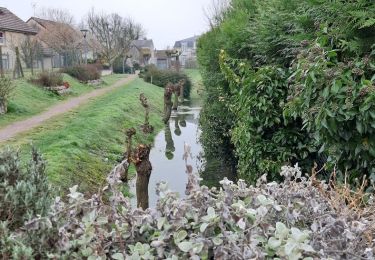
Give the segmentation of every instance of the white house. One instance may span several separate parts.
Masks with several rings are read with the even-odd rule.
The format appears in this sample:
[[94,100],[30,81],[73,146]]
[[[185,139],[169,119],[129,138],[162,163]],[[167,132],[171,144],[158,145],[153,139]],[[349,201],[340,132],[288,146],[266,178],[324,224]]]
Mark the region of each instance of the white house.
[[196,48],[197,50],[197,41],[199,37],[200,36],[194,36],[189,38],[181,40],[175,42],[174,49],[180,51],[181,55],[179,56],[179,60],[182,67],[187,68],[192,68],[196,67],[197,61]]

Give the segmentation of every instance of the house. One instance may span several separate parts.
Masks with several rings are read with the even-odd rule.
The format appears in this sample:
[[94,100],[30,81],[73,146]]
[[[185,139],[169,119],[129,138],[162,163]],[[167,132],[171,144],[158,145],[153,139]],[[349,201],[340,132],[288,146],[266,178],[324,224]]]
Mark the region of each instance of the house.
[[13,70],[16,60],[15,47],[20,47],[23,41],[29,37],[35,37],[37,31],[31,27],[26,23],[6,8],[0,7],[0,45],[2,48],[2,61],[3,69],[8,70]]
[[153,40],[149,39],[145,39],[141,40],[136,40],[132,41],[129,52],[128,52],[127,56],[131,59],[132,63],[137,63],[141,66],[144,66],[150,64],[156,64],[155,54],[154,43],[153,45]]
[[[85,45],[89,42],[84,42],[85,40],[81,32],[72,27],[71,25],[35,17],[31,17],[26,23],[37,31],[36,37],[41,41],[43,48],[43,53],[45,54],[44,61],[44,68],[58,68],[68,66],[82,62],[83,56],[85,56],[89,59],[92,59],[94,55],[90,48],[86,50]],[[83,54],[86,51],[86,55]]]
[[178,66],[179,66],[178,59],[178,51],[174,50],[156,50],[155,53],[155,63],[154,63],[157,67],[158,68],[162,70],[171,69],[175,69],[177,65]]
[[179,58],[181,66],[185,68],[192,68],[196,67],[197,61],[196,48],[197,50],[197,41],[199,37],[200,36],[194,36],[189,38],[178,41],[175,42],[174,49],[178,50],[181,53]]

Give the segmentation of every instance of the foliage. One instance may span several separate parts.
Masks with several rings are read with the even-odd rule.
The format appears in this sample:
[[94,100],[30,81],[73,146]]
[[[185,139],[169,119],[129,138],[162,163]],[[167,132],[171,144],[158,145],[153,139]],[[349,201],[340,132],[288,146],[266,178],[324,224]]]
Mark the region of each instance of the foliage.
[[[255,182],[263,173],[277,173],[281,166],[287,163],[291,165],[308,157],[310,147],[306,141],[306,134],[300,130],[301,125],[294,121],[286,122],[283,117],[283,103],[286,99],[288,94],[288,72],[282,68],[274,66],[263,66],[256,70],[252,69],[249,65],[239,61],[234,61],[228,58],[223,50],[220,56],[220,65],[230,84],[231,93],[228,102],[239,105],[229,107],[237,119],[232,132],[232,140],[236,148],[236,154],[239,160],[239,177]],[[274,180],[278,175],[274,175]]]
[[12,81],[10,78],[6,77],[0,77],[0,99],[6,101],[10,96],[14,90],[16,86]]
[[100,72],[96,66],[92,64],[88,64],[86,65],[78,65],[62,69],[62,72],[66,73],[82,82],[87,82],[87,81],[100,79],[101,75]]
[[62,73],[58,72],[50,71],[42,71],[44,72],[40,72],[35,78],[31,78],[31,83],[32,83],[39,86],[45,87],[49,87],[62,86],[64,82]]
[[[215,140],[228,139],[227,147],[232,147],[237,156],[240,176],[252,182],[264,172],[270,172],[277,176],[277,168],[286,163],[293,165],[298,160],[303,168],[307,171],[316,160],[321,168],[328,161],[326,169],[331,169],[338,164],[339,173],[343,173],[347,170],[351,172],[353,179],[364,174],[372,174],[372,162],[375,155],[370,152],[374,149],[371,138],[373,119],[370,115],[373,83],[374,66],[373,62],[375,33],[374,13],[375,5],[373,1],[366,0],[344,1],[319,1],[273,0],[259,1],[233,0],[228,7],[219,14],[215,13],[213,26],[210,31],[200,37],[198,44],[198,57],[207,95],[202,115],[203,143],[206,152],[220,154],[220,148],[215,148]],[[219,60],[220,50],[225,50],[225,57]],[[347,89],[352,89],[353,93],[344,94]],[[207,110],[212,114],[205,114]]]
[[356,59],[340,62],[337,51],[330,48],[322,48],[318,43],[300,53],[289,81],[294,83],[291,87],[289,99],[284,113],[286,116],[301,117],[305,128],[314,135],[315,141],[320,147],[319,152],[328,156],[328,162],[332,166],[337,165],[342,172],[350,170],[352,178],[361,177],[362,173],[375,176],[375,167],[374,163],[375,153],[375,140],[373,136],[375,132],[375,109],[373,105],[375,96],[375,83],[369,79],[374,76],[375,68],[374,58],[366,56],[361,59]]
[[160,70],[154,65],[147,65],[142,73],[141,77],[147,82],[151,82],[152,79],[152,84],[156,85],[163,88],[169,83],[177,84],[180,80],[185,80],[184,91],[184,95],[185,99],[190,97],[191,85],[191,81],[189,77],[184,73],[182,72],[178,72],[170,70]]
[[[210,189],[199,185],[199,177],[189,172],[186,199],[180,199],[176,193],[170,191],[166,183],[159,183],[157,192],[160,197],[155,209],[132,209],[128,199],[123,196],[120,190],[120,173],[115,168],[107,177],[107,185],[98,193],[87,199],[74,185],[65,199],[57,197],[47,215],[36,216],[18,228],[12,228],[1,222],[0,234],[5,234],[0,241],[0,254],[6,258],[52,258],[75,259],[82,258],[95,259],[100,258],[123,259],[178,259],[182,258],[201,259],[251,259],[258,258],[315,259],[351,259],[355,258],[370,259],[374,257],[374,248],[372,242],[374,231],[374,220],[371,216],[374,206],[372,201],[364,208],[346,206],[345,199],[334,189],[323,183],[318,182],[314,177],[310,178],[301,177],[301,170],[297,167],[282,167],[281,174],[286,180],[281,184],[267,183],[264,175],[258,182],[257,186],[248,186],[241,180],[236,184],[224,179],[221,183],[222,187]],[[39,243],[34,243],[37,238]]]
[[[124,73],[130,74],[132,72],[132,68],[128,65],[127,64],[123,64],[123,57],[118,57],[120,58],[115,59],[113,63],[113,73],[121,74]],[[124,67],[122,66],[125,65]]]
[[[219,54],[215,51],[221,44],[218,31],[214,30],[200,37],[197,45],[199,68],[205,93],[204,98],[204,102],[200,114],[199,122],[202,130],[200,137],[201,142],[208,162],[214,161],[211,158],[217,158],[226,165],[237,165],[237,160],[234,155],[234,147],[231,141],[231,137],[230,132],[234,117],[224,102],[227,90],[227,84],[223,75],[217,71],[221,69],[218,64],[219,58]],[[206,180],[208,176],[204,176]]]
[[1,166],[0,171],[0,207],[0,221],[6,221],[7,226],[12,229],[21,227],[24,223],[37,215],[45,216],[49,209],[51,201],[52,190],[47,180],[47,177],[45,173],[45,162],[38,152],[33,147],[31,154],[31,160],[26,170],[22,169],[20,165],[20,159],[18,154],[8,149],[1,152],[0,157],[0,162]]

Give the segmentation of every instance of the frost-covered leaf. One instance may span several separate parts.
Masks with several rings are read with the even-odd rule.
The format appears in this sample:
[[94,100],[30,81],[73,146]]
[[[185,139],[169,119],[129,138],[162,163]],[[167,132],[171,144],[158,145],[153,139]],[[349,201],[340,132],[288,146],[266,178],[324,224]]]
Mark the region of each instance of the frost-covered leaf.
[[273,237],[271,237],[268,241],[268,246],[272,249],[274,250],[281,246],[281,241]]
[[246,224],[243,218],[241,218],[237,223],[238,227],[243,230],[246,228]]
[[178,246],[180,250],[187,253],[188,252],[193,248],[193,243],[188,241],[184,241],[180,243],[179,242]]
[[111,254],[111,258],[117,260],[124,260],[125,259],[122,253],[116,253],[112,255]]
[[301,243],[303,244],[300,244],[299,248],[300,246],[300,250],[301,249],[306,252],[315,252],[315,251],[311,245],[305,243]]
[[222,239],[218,237],[214,237],[212,241],[214,244],[215,245],[217,246],[222,244],[223,242],[223,240]]
[[186,238],[188,234],[185,230],[181,230],[177,232],[174,235],[174,240],[176,244],[177,244]]
[[289,229],[285,226],[286,225],[280,222],[277,222],[276,224],[275,237],[281,239],[282,239],[286,238],[289,234]]
[[265,198],[267,197],[262,194],[260,195],[258,195],[257,198],[258,201],[261,205],[266,206],[273,203],[273,201],[269,199]]
[[157,227],[160,231],[161,230],[163,226],[166,221],[166,218],[164,217],[160,217],[157,222]]
[[291,238],[298,242],[302,242],[301,243],[305,241],[305,240],[309,238],[309,234],[305,231],[302,232],[302,231],[297,228],[293,227],[291,229]]
[[200,232],[204,233],[203,232],[205,231],[209,224],[207,223],[202,223],[200,227]]

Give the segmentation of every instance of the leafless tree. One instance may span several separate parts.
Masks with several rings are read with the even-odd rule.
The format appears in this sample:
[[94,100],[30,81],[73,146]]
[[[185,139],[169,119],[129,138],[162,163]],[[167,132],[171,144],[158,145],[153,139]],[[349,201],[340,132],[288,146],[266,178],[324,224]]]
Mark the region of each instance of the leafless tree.
[[72,25],[74,25],[74,18],[72,14],[66,9],[46,8],[41,8],[36,14],[37,17],[56,22]]
[[87,16],[87,24],[90,31],[99,43],[100,47],[99,51],[100,55],[111,67],[115,59],[126,54],[130,48],[131,42],[143,36],[144,32],[142,26],[136,23],[131,18],[124,18],[115,13],[110,14],[102,13],[95,13],[93,9]]
[[213,28],[221,24],[224,19],[226,14],[230,7],[231,1],[232,0],[212,0],[210,5],[206,8],[204,10],[205,15],[211,28]]
[[79,31],[75,30],[73,27],[67,24],[61,22],[47,21],[44,24],[46,29],[39,34],[40,39],[44,42],[51,48],[59,54],[64,55],[65,61],[65,65],[70,65],[78,58],[79,54],[79,50],[77,50],[79,45],[82,40],[82,36]]
[[25,63],[28,68],[31,68],[31,73],[34,74],[33,68],[34,66],[34,61],[42,60],[41,59],[43,54],[42,51],[42,47],[39,41],[34,37],[27,36],[21,43],[20,46],[20,55],[22,59]]
[[43,20],[44,18],[43,25],[46,29],[38,34],[38,37],[52,49],[59,54],[64,56],[65,65],[70,65],[78,61],[79,57],[79,45],[82,40],[82,36],[79,30],[75,29],[74,24],[74,19],[68,10],[62,9],[46,8],[42,8],[37,12],[37,16]]

